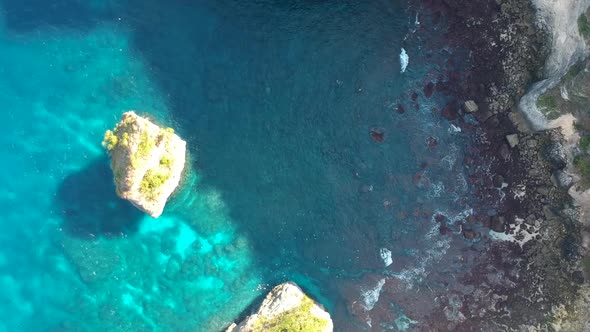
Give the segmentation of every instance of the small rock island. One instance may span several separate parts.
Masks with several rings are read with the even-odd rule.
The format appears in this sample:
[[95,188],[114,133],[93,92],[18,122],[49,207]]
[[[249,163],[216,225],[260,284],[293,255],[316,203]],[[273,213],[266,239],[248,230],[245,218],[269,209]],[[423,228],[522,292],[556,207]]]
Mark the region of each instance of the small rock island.
[[232,324],[225,332],[257,332],[261,331],[270,332],[293,331],[320,332],[333,332],[333,323],[329,313],[324,308],[309,297],[295,284],[291,282],[287,282],[274,287],[271,291],[265,298],[260,307],[255,313],[249,316],[239,324]]
[[106,130],[102,144],[110,156],[111,160],[110,164],[113,172],[117,195],[129,201],[140,210],[155,218],[161,215],[168,199],[179,184],[186,160],[186,142],[176,135],[172,128],[161,128],[146,118],[138,115],[133,111],[124,112],[120,121],[113,130]]

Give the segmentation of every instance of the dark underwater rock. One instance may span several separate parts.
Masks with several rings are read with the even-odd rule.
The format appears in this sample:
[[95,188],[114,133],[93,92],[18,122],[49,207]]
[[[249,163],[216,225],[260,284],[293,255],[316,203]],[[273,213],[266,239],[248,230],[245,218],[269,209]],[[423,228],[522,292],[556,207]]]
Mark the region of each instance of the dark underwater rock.
[[470,229],[464,229],[463,231],[463,235],[465,239],[469,240],[473,240],[476,236],[476,232],[474,230]]
[[490,227],[493,231],[498,232],[504,232],[506,228],[506,221],[504,217],[502,216],[495,216],[491,218],[490,223]]
[[450,102],[443,108],[441,113],[444,118],[450,121],[456,120],[459,116],[456,104],[456,102]]
[[380,143],[383,142],[385,138],[385,134],[383,130],[379,128],[372,128],[370,131],[370,135],[374,142]]
[[431,97],[434,91],[435,86],[434,85],[432,82],[430,82],[424,87],[423,91],[425,96],[426,97],[428,98]]

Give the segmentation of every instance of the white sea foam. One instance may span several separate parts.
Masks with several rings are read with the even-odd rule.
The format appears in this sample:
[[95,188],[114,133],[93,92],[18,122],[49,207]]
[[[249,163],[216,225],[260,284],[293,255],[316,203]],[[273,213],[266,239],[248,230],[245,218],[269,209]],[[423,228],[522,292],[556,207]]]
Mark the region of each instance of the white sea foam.
[[[524,223],[524,219],[517,217],[515,219],[518,224],[509,224],[509,231],[514,234],[507,234],[503,232],[496,232],[490,230],[489,235],[490,238],[498,241],[513,242],[518,244],[522,248],[524,244],[530,241],[535,239],[537,235],[540,235],[539,231],[540,227],[536,224],[527,226]],[[530,233],[526,228],[530,228]]]
[[400,58],[401,72],[402,73],[404,73],[408,65],[409,61],[409,57],[405,49],[403,48],[401,48]]
[[399,331],[404,331],[408,329],[413,325],[417,324],[418,322],[409,318],[409,317],[403,314],[401,314],[394,322],[395,325]]
[[423,279],[425,276],[427,266],[433,262],[439,261],[441,257],[445,255],[450,247],[451,238],[447,237],[441,237],[439,231],[439,224],[434,220],[434,216],[438,214],[446,216],[450,224],[454,224],[464,219],[473,214],[473,209],[468,207],[466,209],[456,214],[452,215],[445,211],[438,210],[433,214],[432,221],[432,226],[425,235],[425,239],[431,244],[428,250],[417,252],[412,255],[417,257],[417,263],[412,267],[404,270],[398,273],[393,273],[392,275],[406,283],[406,287],[409,289],[413,288],[415,281]]
[[385,283],[385,278],[382,278],[375,286],[375,287],[367,289],[363,289],[361,295],[363,303],[363,307],[364,307],[366,311],[371,311],[379,299],[380,294],[383,287]]
[[443,183],[439,181],[440,182],[434,183],[432,184],[431,188],[427,194],[426,196],[430,199],[441,197],[441,196],[445,189],[445,187]]

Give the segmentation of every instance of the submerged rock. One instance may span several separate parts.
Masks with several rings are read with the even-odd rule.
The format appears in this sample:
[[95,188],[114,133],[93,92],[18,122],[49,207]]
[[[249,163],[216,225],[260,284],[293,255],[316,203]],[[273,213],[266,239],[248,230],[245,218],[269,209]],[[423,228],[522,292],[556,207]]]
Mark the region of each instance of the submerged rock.
[[431,82],[430,82],[424,87],[423,91],[425,96],[427,97],[431,97],[434,91],[434,87],[435,87],[433,83]]
[[121,120],[113,131],[107,130],[104,137],[103,145],[107,150],[111,158],[111,168],[113,172],[117,195],[124,199],[128,200],[139,209],[155,218],[160,216],[169,197],[179,184],[185,162],[186,142],[179,138],[171,128],[161,128],[145,118],[138,116],[133,110],[123,114]]
[[379,128],[372,128],[370,131],[370,135],[374,141],[380,143],[384,141],[385,135],[384,130]]
[[266,297],[257,311],[238,324],[232,324],[225,332],[283,331],[333,332],[333,324],[329,314],[324,309],[305,294],[298,286],[291,282],[287,282],[274,287]]

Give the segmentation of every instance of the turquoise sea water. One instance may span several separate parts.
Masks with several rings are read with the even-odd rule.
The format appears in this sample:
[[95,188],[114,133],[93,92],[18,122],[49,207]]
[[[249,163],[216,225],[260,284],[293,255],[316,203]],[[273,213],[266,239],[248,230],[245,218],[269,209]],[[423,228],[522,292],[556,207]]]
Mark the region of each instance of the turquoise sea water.
[[[410,283],[421,278],[430,261],[443,254],[447,244],[434,230],[431,215],[439,210],[451,218],[470,208],[458,199],[466,190],[460,167],[454,164],[461,153],[463,138],[447,122],[431,112],[435,99],[425,100],[421,93],[417,110],[407,91],[420,90],[423,78],[437,72],[437,52],[426,59],[420,40],[412,37],[417,12],[402,1],[279,2],[190,1],[53,1],[9,1],[1,3],[0,51],[0,145],[3,150],[0,197],[0,331],[217,331],[228,325],[276,284],[292,279],[326,306],[333,316],[337,330],[363,329],[351,316],[347,287],[361,283],[366,274],[393,276]],[[183,183],[159,219],[150,219],[116,197],[106,155],[100,145],[104,131],[114,125],[124,111],[133,109],[171,127],[188,142],[190,158]],[[411,57],[407,73],[400,74],[399,54],[403,46]],[[358,298],[369,306],[376,289],[368,288]],[[392,253],[393,264],[386,267],[380,253],[384,247]],[[375,142],[369,133],[374,128],[385,133],[384,142]],[[428,148],[428,136],[437,138],[438,149]],[[405,114],[396,113],[398,103],[405,105]],[[425,173],[417,182],[416,172]]]

